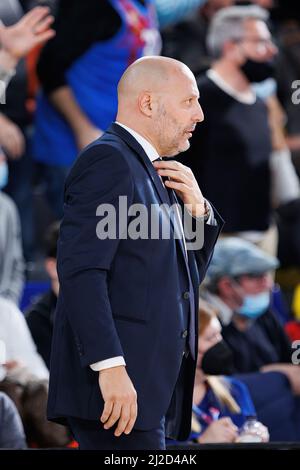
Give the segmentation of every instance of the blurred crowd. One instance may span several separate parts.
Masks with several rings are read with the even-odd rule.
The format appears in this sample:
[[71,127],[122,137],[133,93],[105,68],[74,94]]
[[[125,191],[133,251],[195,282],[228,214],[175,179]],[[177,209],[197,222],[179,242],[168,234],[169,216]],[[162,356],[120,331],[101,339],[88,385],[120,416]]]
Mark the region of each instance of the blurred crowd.
[[300,61],[300,16],[291,0],[261,0],[245,1],[223,0],[73,0],[0,0],[0,448],[53,447],[76,447],[69,430],[46,419],[47,394],[53,325],[59,285],[56,269],[56,249],[63,209],[64,181],[79,151],[103,133],[116,116],[118,80],[129,64],[144,55],[160,54],[178,59],[187,64],[196,76],[205,120],[195,129],[189,150],[177,158],[192,169],[204,195],[226,220],[223,233],[216,247],[199,299],[199,349],[194,396],[192,430],[188,443],[300,441]]

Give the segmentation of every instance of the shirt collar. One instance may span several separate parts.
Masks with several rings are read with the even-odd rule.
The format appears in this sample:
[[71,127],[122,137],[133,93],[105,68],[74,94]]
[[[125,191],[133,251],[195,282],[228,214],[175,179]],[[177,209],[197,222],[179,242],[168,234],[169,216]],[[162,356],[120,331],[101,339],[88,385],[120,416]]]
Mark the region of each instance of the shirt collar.
[[253,105],[256,101],[256,96],[254,90],[250,91],[252,92],[242,93],[237,91],[227,83],[225,81],[214,69],[209,69],[206,73],[210,80],[214,82],[221,90],[235,99],[240,102],[244,104]]
[[123,124],[117,121],[115,123],[120,126],[122,127],[133,136],[142,147],[145,152],[150,160],[152,162],[160,157],[157,151],[153,146],[153,145],[137,132]]

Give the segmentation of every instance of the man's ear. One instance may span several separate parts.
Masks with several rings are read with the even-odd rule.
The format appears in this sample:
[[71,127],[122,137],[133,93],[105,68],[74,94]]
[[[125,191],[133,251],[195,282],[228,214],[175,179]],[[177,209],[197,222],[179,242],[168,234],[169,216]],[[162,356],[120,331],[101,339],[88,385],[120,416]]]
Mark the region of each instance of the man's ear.
[[150,92],[145,92],[141,93],[138,100],[138,104],[139,108],[142,113],[143,114],[148,117],[151,117],[153,112],[153,98]]

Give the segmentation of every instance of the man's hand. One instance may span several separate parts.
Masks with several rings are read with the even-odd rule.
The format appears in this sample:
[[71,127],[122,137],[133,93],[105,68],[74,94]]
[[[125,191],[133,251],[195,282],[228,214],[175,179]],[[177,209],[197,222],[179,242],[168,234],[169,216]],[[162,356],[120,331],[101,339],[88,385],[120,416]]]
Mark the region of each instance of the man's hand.
[[4,150],[11,159],[17,159],[21,157],[25,150],[25,140],[23,134],[18,126],[16,125],[9,119],[4,115],[0,113],[0,144]]
[[128,435],[131,431],[137,418],[137,395],[133,385],[127,373],[125,366],[112,367],[114,368],[105,369],[99,372],[99,385],[101,393],[105,403],[103,412],[100,419],[103,424],[104,422],[104,429],[109,429],[118,421],[117,429],[116,427],[114,434],[118,438],[123,432]]
[[186,205],[190,205],[192,209],[191,212],[194,217],[199,217],[204,215],[206,211],[205,205],[205,201],[197,182],[191,169],[178,162],[165,160],[154,162],[154,166],[161,177],[169,177],[169,180],[165,180],[165,185],[169,188],[174,189],[176,193]]
[[23,57],[34,47],[48,40],[55,35],[55,31],[49,28],[54,20],[53,16],[49,15],[49,7],[36,7],[22,17],[22,19],[12,26],[6,27],[2,24],[0,24],[0,42],[1,48],[11,55],[14,59],[18,60]]

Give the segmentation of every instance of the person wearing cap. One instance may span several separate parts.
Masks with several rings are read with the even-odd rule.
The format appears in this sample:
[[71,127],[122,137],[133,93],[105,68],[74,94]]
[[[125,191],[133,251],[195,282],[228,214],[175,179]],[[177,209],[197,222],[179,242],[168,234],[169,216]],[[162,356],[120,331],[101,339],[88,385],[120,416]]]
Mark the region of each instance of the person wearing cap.
[[273,285],[272,271],[278,267],[278,260],[267,254],[251,243],[235,237],[230,237],[218,241],[207,275],[207,290],[205,294],[206,300],[218,308],[223,326],[222,335],[233,352],[234,366],[237,372],[241,373],[279,371],[286,375],[295,394],[300,394],[300,380],[299,367],[291,363],[293,350],[281,324],[272,311],[271,300],[271,293]]

